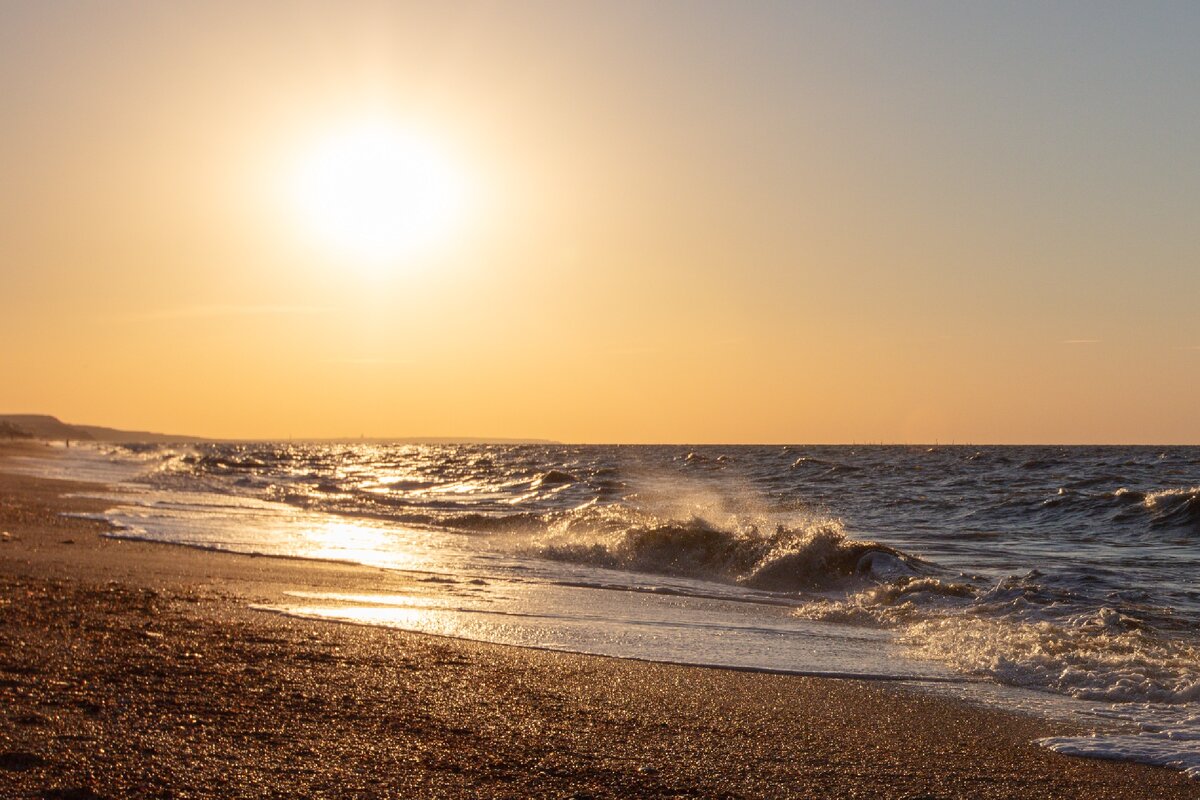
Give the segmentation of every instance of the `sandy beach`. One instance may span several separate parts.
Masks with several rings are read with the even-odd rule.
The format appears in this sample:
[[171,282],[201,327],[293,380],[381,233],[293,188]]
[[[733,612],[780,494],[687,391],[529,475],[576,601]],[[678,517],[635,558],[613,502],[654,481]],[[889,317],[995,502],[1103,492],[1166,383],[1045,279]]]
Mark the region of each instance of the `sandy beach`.
[[60,514],[96,510],[96,501],[65,496],[87,486],[5,474],[0,482],[0,798],[240,797],[621,797],[1200,798],[1200,786],[1172,770],[1057,755],[1034,744],[1036,737],[1072,733],[1072,728],[930,697],[884,684],[674,666],[490,645],[354,625],[301,620],[250,609],[295,590],[386,591],[402,582],[394,573],[337,564],[232,555],[105,538],[105,524]]

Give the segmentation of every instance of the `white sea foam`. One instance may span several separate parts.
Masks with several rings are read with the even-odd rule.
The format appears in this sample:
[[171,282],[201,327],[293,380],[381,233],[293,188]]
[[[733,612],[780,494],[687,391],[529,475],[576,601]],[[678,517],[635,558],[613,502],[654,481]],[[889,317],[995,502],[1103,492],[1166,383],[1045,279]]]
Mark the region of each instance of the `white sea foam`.
[[157,467],[161,462],[175,454],[165,450],[142,453],[121,450],[111,445],[79,443],[68,448],[54,442],[46,446],[43,453],[25,452],[8,456],[3,462],[3,471],[49,479],[88,482],[112,485],[127,482]]
[[1005,684],[1052,691],[1080,699],[1115,702],[1186,703],[1200,700],[1200,649],[1192,639],[1184,639],[1152,628],[1112,607],[1073,612],[1059,596],[1025,580],[1004,581],[987,591],[962,583],[923,578],[869,588],[843,599],[802,604],[795,613],[808,618],[881,626],[894,630],[915,655],[945,663],[965,673],[986,676]]
[[1138,732],[1121,734],[1101,733],[1083,737],[1055,737],[1039,740],[1040,744],[1063,754],[1118,760],[1129,760],[1181,770],[1191,778],[1200,780],[1200,712],[1192,705],[1176,705],[1126,704],[1103,709],[1096,709],[1092,713],[1101,718],[1135,726]]
[[916,654],[944,662],[966,673],[989,676],[1005,684],[1050,690],[1080,699],[1115,702],[1189,703],[1200,699],[1200,651],[1189,644],[1146,634],[1140,631],[1114,631],[1086,624],[1073,627],[1047,622],[1025,622],[965,616],[947,616],[908,624],[900,629],[902,641],[910,645]]

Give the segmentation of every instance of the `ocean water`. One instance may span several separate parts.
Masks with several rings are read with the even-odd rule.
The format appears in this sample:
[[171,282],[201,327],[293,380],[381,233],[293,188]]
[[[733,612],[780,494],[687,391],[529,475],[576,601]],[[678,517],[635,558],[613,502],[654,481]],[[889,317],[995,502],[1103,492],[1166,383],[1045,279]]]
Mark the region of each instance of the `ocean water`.
[[1200,776],[1200,448],[1175,447],[628,446],[362,445],[277,443],[72,449],[69,458],[22,465],[26,470],[56,470],[121,484],[106,515],[121,536],[232,551],[351,561],[383,567],[411,577],[412,592],[362,595],[297,593],[270,610],[512,644],[662,661],[902,681],[934,691],[1075,721],[1096,731],[1094,736],[1048,739],[1042,743],[1060,752],[1168,765]]

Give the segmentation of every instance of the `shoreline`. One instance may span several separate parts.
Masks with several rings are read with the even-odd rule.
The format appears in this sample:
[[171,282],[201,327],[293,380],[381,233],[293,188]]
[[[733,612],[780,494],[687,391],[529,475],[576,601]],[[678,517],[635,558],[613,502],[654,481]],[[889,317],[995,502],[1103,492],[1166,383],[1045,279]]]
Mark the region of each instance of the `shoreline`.
[[1042,736],[1078,734],[1078,728],[944,699],[880,682],[665,664],[508,646],[266,613],[250,606],[275,602],[288,590],[420,591],[421,581],[368,566],[234,554],[107,537],[105,523],[61,514],[99,510],[104,502],[62,496],[95,486],[0,473],[0,529],[13,537],[0,543],[0,696],[5,699],[0,740],[0,797],[414,796],[715,797],[1199,797],[1200,786],[1171,769],[1058,755],[1033,742]]

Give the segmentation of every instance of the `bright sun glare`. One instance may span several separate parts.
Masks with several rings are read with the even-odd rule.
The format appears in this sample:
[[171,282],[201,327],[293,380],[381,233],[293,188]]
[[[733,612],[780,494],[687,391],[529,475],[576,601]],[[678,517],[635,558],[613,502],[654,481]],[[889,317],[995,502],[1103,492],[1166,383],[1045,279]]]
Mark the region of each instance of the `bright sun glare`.
[[377,266],[414,256],[446,240],[460,224],[466,200],[466,185],[455,164],[433,143],[385,122],[370,122],[337,130],[318,140],[302,154],[293,174],[292,195],[305,231],[334,255]]

